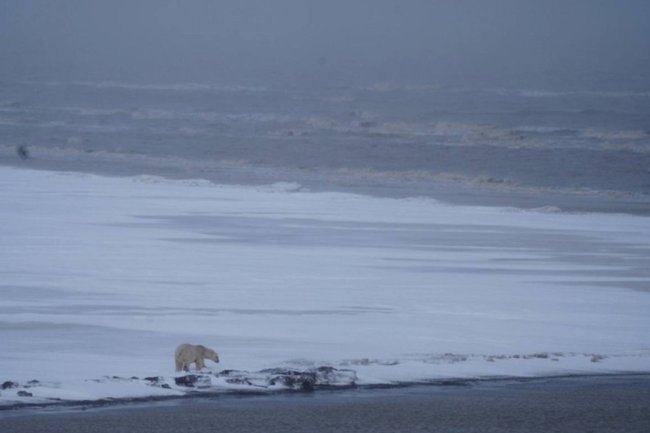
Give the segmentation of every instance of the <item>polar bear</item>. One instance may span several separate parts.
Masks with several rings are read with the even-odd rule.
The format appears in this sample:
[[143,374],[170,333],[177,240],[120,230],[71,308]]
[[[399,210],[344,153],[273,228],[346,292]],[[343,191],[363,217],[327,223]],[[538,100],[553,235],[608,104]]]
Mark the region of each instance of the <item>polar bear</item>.
[[185,343],[178,346],[175,352],[175,359],[176,371],[189,371],[189,366],[193,363],[195,363],[198,370],[205,368],[204,360],[209,359],[215,362],[219,363],[219,356],[215,351],[202,345],[194,345]]

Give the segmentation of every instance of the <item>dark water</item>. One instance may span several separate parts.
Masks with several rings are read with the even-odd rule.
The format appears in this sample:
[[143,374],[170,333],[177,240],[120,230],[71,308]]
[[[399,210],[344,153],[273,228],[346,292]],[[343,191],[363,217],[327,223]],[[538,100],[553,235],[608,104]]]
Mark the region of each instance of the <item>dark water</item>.
[[[378,84],[368,86],[314,89],[219,86],[204,84],[138,85],[125,83],[0,82],[0,164],[18,164],[28,167],[124,174],[146,173],[177,177],[205,178],[223,183],[264,183],[293,180],[313,189],[346,188],[392,195],[439,195],[451,190],[443,199],[477,202],[487,193],[500,204],[570,206],[572,202],[613,201],[624,211],[650,208],[650,90],[636,84],[632,90],[621,90],[620,85],[591,89],[508,88]],[[29,160],[21,160],[15,149],[21,145],[29,151]]]
[[488,382],[469,386],[428,386],[383,390],[361,390],[253,397],[225,397],[209,400],[196,399],[162,404],[59,413],[26,413],[0,418],[0,431],[13,433],[146,432],[278,432],[529,432],[647,432],[650,428],[650,378],[646,376],[624,377],[541,379],[523,383]]

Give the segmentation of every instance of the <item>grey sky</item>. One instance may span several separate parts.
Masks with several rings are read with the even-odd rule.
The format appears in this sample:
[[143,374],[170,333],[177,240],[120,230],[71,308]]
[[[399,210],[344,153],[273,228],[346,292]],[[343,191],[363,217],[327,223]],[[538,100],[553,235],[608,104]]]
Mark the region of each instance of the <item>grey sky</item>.
[[647,81],[650,67],[650,1],[646,0],[347,0],[308,1],[282,0],[0,0],[0,79],[117,80],[153,81],[268,82],[321,82],[329,85],[383,81],[431,82],[475,77],[531,76],[569,70],[578,77],[583,69],[608,73],[634,73]]

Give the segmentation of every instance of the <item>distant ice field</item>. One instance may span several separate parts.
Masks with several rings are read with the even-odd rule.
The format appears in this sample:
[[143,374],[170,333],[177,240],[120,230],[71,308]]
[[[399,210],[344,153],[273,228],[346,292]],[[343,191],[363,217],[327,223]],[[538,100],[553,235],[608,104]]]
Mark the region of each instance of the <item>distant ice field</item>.
[[277,370],[311,372],[329,385],[400,383],[452,378],[650,372],[650,267],[650,218],[623,214],[564,213],[545,208],[530,212],[512,208],[449,205],[429,198],[383,198],[335,192],[313,192],[294,182],[251,187],[218,185],[206,180],[171,180],[153,176],[109,177],[80,173],[43,171],[0,167],[0,381],[16,383],[0,391],[0,401],[5,404],[160,395],[181,395],[189,390],[175,381],[173,354],[176,345],[186,342],[209,345],[220,353],[221,364],[208,363],[201,390],[277,389],[287,385],[272,380]]
[[[4,82],[0,84],[0,164],[55,170],[125,175],[150,174],[187,179],[201,177],[220,184],[264,184],[290,180],[317,190],[335,190],[396,197],[422,195],[462,204],[496,204],[527,208],[554,206],[566,210],[618,211],[650,215],[650,91],[644,87],[598,86],[587,89],[469,87],[383,83],[359,87],[323,88],[269,88],[258,86],[223,86],[200,83],[150,84],[107,82]],[[31,158],[21,162],[15,149],[24,145]]]

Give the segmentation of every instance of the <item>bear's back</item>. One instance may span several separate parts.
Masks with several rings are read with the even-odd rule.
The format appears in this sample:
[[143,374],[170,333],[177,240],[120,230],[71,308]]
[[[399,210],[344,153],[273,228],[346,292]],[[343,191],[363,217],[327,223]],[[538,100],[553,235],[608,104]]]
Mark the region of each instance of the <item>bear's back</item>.
[[197,351],[197,346],[191,344],[185,343],[178,346],[175,353],[176,357],[189,357],[187,356],[193,357],[196,355]]

